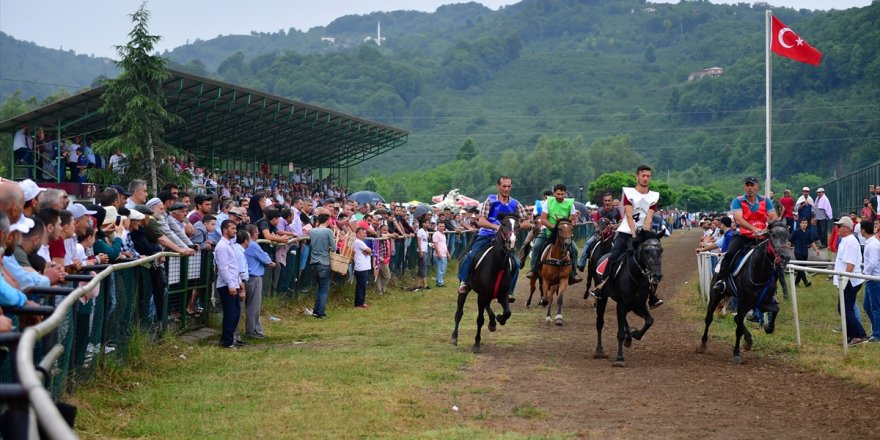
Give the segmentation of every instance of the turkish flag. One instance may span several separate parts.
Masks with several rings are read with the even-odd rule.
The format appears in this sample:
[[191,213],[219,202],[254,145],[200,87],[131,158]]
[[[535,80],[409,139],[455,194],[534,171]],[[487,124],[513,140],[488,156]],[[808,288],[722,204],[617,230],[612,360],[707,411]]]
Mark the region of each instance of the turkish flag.
[[820,51],[811,46],[801,38],[792,30],[774,16],[772,16],[772,23],[771,50],[777,54],[804,63],[819,66],[822,55]]

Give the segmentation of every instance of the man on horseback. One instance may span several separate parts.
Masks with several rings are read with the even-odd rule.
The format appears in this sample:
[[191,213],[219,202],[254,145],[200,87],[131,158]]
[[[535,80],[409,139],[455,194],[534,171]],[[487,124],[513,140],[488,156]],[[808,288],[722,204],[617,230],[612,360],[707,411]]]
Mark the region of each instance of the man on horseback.
[[[650,230],[653,220],[653,215],[658,209],[660,196],[658,192],[649,190],[649,185],[652,178],[652,168],[646,165],[640,165],[636,171],[636,187],[622,187],[622,204],[624,208],[623,220],[618,228],[607,261],[611,263],[615,262],[625,253],[629,250],[635,248],[651,234]],[[602,280],[591,293],[595,298],[600,298],[601,290],[611,273],[611,268],[605,270],[605,275]],[[649,307],[655,308],[663,304],[663,300],[656,296],[655,292],[651,291],[649,299]],[[648,232],[643,229],[644,225],[650,226]]]
[[[536,237],[543,231],[544,227],[538,222],[536,222],[528,233],[526,238],[523,242],[519,256],[520,266],[524,265],[527,256],[529,255],[532,248],[532,244]],[[533,211],[533,218],[539,219],[542,213],[546,211],[546,202],[549,197],[553,195],[552,191],[546,190],[543,194],[542,199],[535,201],[535,205]]]
[[[613,206],[613,198],[610,193],[606,193],[603,197],[603,205],[598,212],[598,219],[604,218],[609,220],[610,224],[615,225],[619,223],[622,219],[622,217],[619,209]],[[603,231],[597,228],[593,236],[590,237],[586,243],[578,261],[578,270],[582,272],[585,270],[590,247],[601,235]]]
[[734,235],[728,246],[726,255],[721,261],[716,283],[713,287],[713,291],[720,296],[725,290],[727,280],[730,274],[730,267],[738,251],[744,247],[758,242],[757,236],[766,234],[766,230],[768,223],[778,219],[772,204],[767,197],[757,193],[759,185],[755,177],[749,176],[744,181],[744,194],[733,199],[730,206],[735,221],[739,228],[739,233]]
[[[540,223],[547,229],[535,239],[535,244],[532,250],[531,259],[531,268],[526,277],[530,279],[536,276],[535,271],[538,263],[541,259],[546,246],[550,244],[549,238],[552,232],[559,220],[568,219],[573,225],[579,214],[574,205],[574,200],[566,198],[567,190],[566,186],[562,184],[557,184],[553,190],[553,198],[548,198],[546,202],[546,210],[540,214]],[[581,282],[583,279],[577,275],[576,271],[572,270],[569,276],[569,285]],[[576,260],[577,252],[576,246],[573,241],[569,250],[570,258],[573,265]]]
[[[520,227],[528,229],[532,225],[526,220],[526,212],[522,205],[515,199],[509,196],[512,186],[511,177],[501,176],[498,180],[496,186],[499,194],[490,196],[482,203],[476,224],[480,227],[478,234],[469,251],[460,264],[458,276],[460,283],[458,293],[463,295],[468,293],[470,289],[467,283],[472,267],[474,256],[483,250],[491,246],[495,238],[496,232],[499,228],[501,218],[507,215],[517,215],[522,222]],[[508,294],[510,303],[514,301],[513,294],[519,271],[519,264],[516,258],[512,258],[512,277]]]

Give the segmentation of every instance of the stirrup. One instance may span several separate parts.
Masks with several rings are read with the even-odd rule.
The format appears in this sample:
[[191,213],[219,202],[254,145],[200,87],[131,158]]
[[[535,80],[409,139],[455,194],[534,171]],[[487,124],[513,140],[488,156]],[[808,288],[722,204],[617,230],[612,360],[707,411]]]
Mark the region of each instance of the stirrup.
[[726,289],[726,284],[724,280],[719,280],[712,286],[712,291],[717,294],[722,294]]

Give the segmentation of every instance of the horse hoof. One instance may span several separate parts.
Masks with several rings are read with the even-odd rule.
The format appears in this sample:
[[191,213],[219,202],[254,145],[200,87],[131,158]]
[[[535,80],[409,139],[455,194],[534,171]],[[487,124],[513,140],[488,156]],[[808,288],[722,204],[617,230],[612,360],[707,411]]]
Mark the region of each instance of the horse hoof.
[[622,360],[616,360],[613,365],[615,367],[625,367],[625,362]]
[[772,323],[765,326],[764,325],[764,330],[766,334],[772,334],[775,330],[775,324]]
[[496,319],[499,324],[503,326],[506,322],[506,319],[505,319],[503,314],[496,314]]
[[495,332],[496,330],[496,323],[494,322],[490,322],[488,325],[488,330],[491,332]]
[[456,346],[457,346],[458,342],[458,339],[456,338],[451,338],[450,340],[450,344]]
[[751,351],[752,347],[752,342],[748,341],[744,341],[743,344],[743,350],[746,351]]
[[550,316],[546,316],[545,319],[545,324],[549,324],[548,325],[552,322],[552,318]]
[[630,336],[626,336],[624,340],[623,345],[628,348],[631,347],[632,343],[632,339]]
[[700,347],[697,349],[697,353],[701,354],[705,354],[707,349],[707,344],[705,343],[701,343]]
[[639,330],[634,330],[632,331],[631,332],[631,337],[636,340],[641,340],[642,335]]
[[548,305],[548,301],[547,300],[542,298],[539,302],[538,304],[540,307],[544,307]]
[[734,365],[738,365],[741,364],[742,360],[743,359],[739,356],[734,356],[732,360]]
[[476,345],[472,348],[472,352],[475,353],[481,353],[482,351],[481,347]]
[[593,356],[594,359],[604,359],[608,357],[608,356],[604,351],[600,350],[596,350],[596,351]]
[[562,326],[564,322],[563,317],[561,314],[557,314],[555,318],[555,325],[560,326]]

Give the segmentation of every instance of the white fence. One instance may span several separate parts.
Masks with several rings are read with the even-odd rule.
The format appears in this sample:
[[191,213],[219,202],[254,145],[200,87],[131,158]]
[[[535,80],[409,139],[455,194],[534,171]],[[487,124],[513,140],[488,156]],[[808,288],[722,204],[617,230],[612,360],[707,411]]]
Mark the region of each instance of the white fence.
[[[789,276],[789,292],[791,300],[797,347],[801,346],[799,314],[795,281],[795,271],[801,271],[841,276],[838,289],[843,353],[846,354],[848,350],[848,339],[845,310],[844,289],[850,278],[857,278],[869,281],[880,281],[880,277],[823,269],[816,266],[834,266],[834,262],[822,261],[791,260],[785,269]],[[707,252],[699,252],[697,256],[700,292],[705,302],[709,301],[711,289],[711,283],[715,265],[722,254]]]

